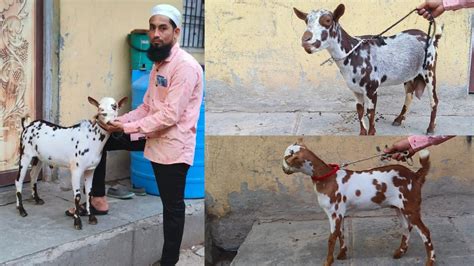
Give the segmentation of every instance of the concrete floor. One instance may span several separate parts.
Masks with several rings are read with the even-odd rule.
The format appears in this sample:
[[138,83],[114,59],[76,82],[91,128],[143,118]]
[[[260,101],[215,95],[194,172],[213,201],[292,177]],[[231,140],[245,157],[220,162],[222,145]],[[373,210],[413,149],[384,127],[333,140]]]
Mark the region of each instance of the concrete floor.
[[[241,246],[231,265],[323,265],[327,252],[327,241],[329,233],[329,222],[323,215],[315,219],[309,219],[299,216],[293,216],[289,209],[286,217],[275,219],[271,217],[262,217],[254,223],[250,232]],[[424,265],[426,257],[424,246],[418,234],[413,230],[411,234],[408,251],[403,258],[396,260],[392,259],[392,254],[400,244],[401,234],[400,224],[393,210],[389,209],[354,213],[345,220],[345,239],[348,246],[348,259],[343,261],[336,260],[334,265]],[[437,265],[474,265],[474,230],[474,194],[453,194],[433,196],[424,199],[422,209],[424,222],[430,230],[437,258]],[[339,249],[337,243],[335,251],[335,257]]]
[[[282,89],[276,92],[265,90],[260,90],[251,95],[245,93],[248,89],[239,92],[239,88],[230,88],[219,82],[209,80],[206,110],[206,135],[358,135],[360,129],[355,108],[356,103],[351,91],[347,88],[306,88],[299,91]],[[379,94],[376,112],[376,125],[377,135],[402,135],[425,134],[430,120],[430,109],[426,91],[421,100],[415,98],[405,121],[398,127],[392,126],[392,122],[399,113],[404,101],[404,93],[403,88],[395,87],[382,88]],[[438,107],[437,124],[434,134],[441,135],[474,135],[474,95],[468,95],[465,87],[453,88],[442,88],[438,89],[440,102]]]
[[[160,258],[163,238],[162,215],[162,206],[159,197],[149,195],[140,197],[136,196],[130,200],[122,200],[109,198],[110,207],[108,215],[98,217],[98,225],[88,225],[87,218],[82,216],[83,230],[74,230],[72,218],[65,216],[64,211],[72,205],[72,191],[62,191],[57,184],[50,182],[38,182],[39,194],[44,200],[45,204],[41,206],[35,205],[33,200],[24,200],[24,206],[29,215],[25,217],[20,217],[15,205],[14,187],[4,188],[0,191],[0,265],[27,265],[31,264],[48,265],[69,265],[73,264],[106,265],[150,265]],[[190,255],[187,249],[204,242],[204,200],[186,200],[186,222],[182,248],[184,248],[182,256],[184,265],[204,265],[204,259]],[[29,198],[30,193],[29,184],[25,184],[23,194],[25,198]]]

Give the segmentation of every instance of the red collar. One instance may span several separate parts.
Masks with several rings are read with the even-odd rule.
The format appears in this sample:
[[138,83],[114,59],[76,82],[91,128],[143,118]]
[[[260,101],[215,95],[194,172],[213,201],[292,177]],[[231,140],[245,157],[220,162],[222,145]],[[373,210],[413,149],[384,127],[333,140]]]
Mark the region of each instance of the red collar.
[[339,165],[335,164],[327,164],[333,168],[330,172],[321,176],[311,176],[312,180],[315,181],[320,181],[325,179],[330,176],[334,174],[340,169]]

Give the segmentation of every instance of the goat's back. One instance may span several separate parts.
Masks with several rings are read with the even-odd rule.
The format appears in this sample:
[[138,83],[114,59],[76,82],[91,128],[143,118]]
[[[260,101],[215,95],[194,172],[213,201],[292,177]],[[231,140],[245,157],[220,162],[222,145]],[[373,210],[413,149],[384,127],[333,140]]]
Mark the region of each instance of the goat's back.
[[93,126],[91,121],[84,120],[77,124],[70,127],[64,127],[42,120],[35,120],[23,130],[21,142],[22,148],[22,152],[27,154],[32,157],[36,157],[47,164],[64,167],[70,167],[72,163],[82,161],[84,167],[89,168],[91,163],[97,164],[96,160],[93,162],[83,159],[88,152],[95,157],[100,154],[103,147],[103,143],[106,136]]

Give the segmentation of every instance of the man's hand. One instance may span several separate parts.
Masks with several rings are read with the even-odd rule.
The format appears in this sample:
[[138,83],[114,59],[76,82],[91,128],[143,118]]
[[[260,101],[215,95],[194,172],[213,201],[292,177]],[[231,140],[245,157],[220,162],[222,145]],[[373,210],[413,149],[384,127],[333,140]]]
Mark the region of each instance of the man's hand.
[[98,122],[100,125],[102,127],[110,133],[119,132],[123,132],[123,123],[120,122],[116,120],[117,121],[111,121],[106,124],[105,125],[102,121],[98,120]]
[[433,18],[435,18],[442,14],[445,11],[442,0],[426,0],[425,2],[421,4],[417,7],[418,11],[418,14],[424,17],[425,19],[429,19],[429,13],[430,11]]
[[[394,143],[391,148],[386,148],[383,153],[390,154],[391,154],[391,158],[400,161],[405,161],[406,159],[411,157],[416,153],[411,146],[407,138],[401,140]],[[408,156],[404,157],[401,153],[405,152],[408,151]]]

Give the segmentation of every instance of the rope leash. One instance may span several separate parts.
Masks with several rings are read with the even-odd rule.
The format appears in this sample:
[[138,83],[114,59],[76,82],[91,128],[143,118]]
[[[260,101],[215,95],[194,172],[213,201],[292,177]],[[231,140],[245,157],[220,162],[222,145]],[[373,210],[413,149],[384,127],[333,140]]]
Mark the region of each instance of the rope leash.
[[[345,163],[341,164],[341,168],[344,168],[348,166],[349,165],[351,165],[364,161],[379,157],[381,161],[386,160],[390,160],[392,155],[395,154],[400,154],[403,158],[403,159],[409,166],[413,166],[413,159],[410,157],[408,157],[409,153],[409,151],[403,151],[405,152],[387,153],[381,153],[371,156],[361,159],[350,162]],[[380,152],[380,148],[378,147],[376,147],[378,152]]]
[[[335,58],[331,56],[331,57],[321,63],[320,66],[322,66],[330,61],[331,65],[333,62],[340,61],[345,59],[349,56],[363,43],[367,41],[374,40],[381,38],[384,33],[385,33],[397,25],[404,20],[414,12],[419,10],[416,8],[412,10],[406,15],[393,24],[385,30],[379,34],[375,35],[373,38],[365,39],[360,39],[360,40],[354,48],[353,48],[341,58]],[[431,28],[433,24],[436,25],[435,21],[433,17],[429,11],[428,11],[430,15],[429,20],[428,37],[425,44],[425,52],[423,64],[423,68],[426,69],[426,64],[427,56],[429,45],[429,41],[430,39],[434,39],[435,31],[434,29],[431,38],[430,36]]]

